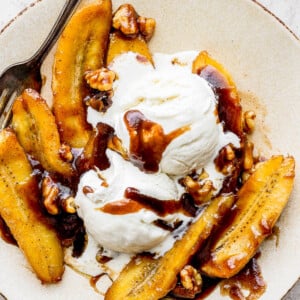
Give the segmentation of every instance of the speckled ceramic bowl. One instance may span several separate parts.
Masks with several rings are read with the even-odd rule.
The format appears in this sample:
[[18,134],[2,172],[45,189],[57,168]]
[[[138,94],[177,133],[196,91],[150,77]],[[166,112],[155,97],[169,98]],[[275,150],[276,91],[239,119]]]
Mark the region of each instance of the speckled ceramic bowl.
[[[300,256],[299,252],[300,240],[300,205],[298,200],[300,193],[299,165],[300,159],[300,128],[299,124],[300,102],[300,43],[291,32],[252,0],[168,0],[160,1],[132,0],[138,12],[143,15],[154,17],[157,21],[157,29],[154,37],[150,44],[150,50],[169,53],[184,50],[207,50],[229,70],[237,85],[244,105],[256,110],[258,123],[254,137],[257,150],[264,155],[283,153],[294,155],[297,163],[295,188],[291,198],[278,224],[280,231],[278,246],[275,239],[269,239],[263,244],[259,263],[262,269],[263,276],[267,283],[267,290],[261,299],[280,299],[300,276]],[[19,250],[15,247],[0,241],[0,290],[9,300],[20,299],[101,299],[90,285],[88,280],[67,267],[63,280],[58,284],[50,286],[42,285],[31,271]],[[0,70],[14,62],[27,58],[34,53],[45,37],[58,14],[64,1],[58,0],[39,0],[14,20],[0,35],[0,47],[1,51]],[[221,299],[218,287],[207,299]],[[118,0],[113,2],[115,8],[123,1]]]

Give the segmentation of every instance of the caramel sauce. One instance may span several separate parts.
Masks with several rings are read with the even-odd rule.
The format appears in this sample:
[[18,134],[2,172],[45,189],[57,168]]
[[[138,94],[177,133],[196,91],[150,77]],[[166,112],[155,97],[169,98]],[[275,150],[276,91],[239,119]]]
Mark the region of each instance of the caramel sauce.
[[202,69],[199,75],[211,84],[212,88],[213,87],[218,98],[218,107],[217,107],[219,119],[223,123],[225,131],[231,131],[238,135],[239,137],[243,137],[242,116],[242,107],[240,104],[240,102],[235,90],[235,87],[229,85],[229,84],[222,74],[215,68],[209,65]]
[[219,194],[226,193],[234,193],[238,191],[242,184],[241,179],[241,175],[243,164],[243,149],[234,149],[235,153],[235,157],[233,160],[229,161],[227,160],[226,155],[226,146],[219,151],[219,152],[217,156],[214,160],[214,164],[215,164],[217,170],[223,173],[224,173],[223,170],[227,168],[230,170],[230,174],[225,174],[223,175],[227,175],[224,180],[220,191]]
[[[254,300],[259,299],[261,295],[265,292],[266,288],[266,284],[262,276],[260,268],[257,262],[258,255],[252,258],[242,271],[236,275],[228,279],[222,281],[220,287],[222,295],[228,295],[231,299],[236,300]],[[244,295],[246,294],[242,290],[246,290],[248,295]]]
[[160,200],[143,194],[138,190],[129,186],[125,191],[123,199],[105,204],[100,210],[106,213],[117,215],[121,215],[138,212],[142,209],[147,209],[155,212],[158,216],[163,217],[167,215],[176,213],[181,212],[189,216],[194,216],[195,211],[188,206],[186,200],[182,197],[179,201],[173,200]]
[[17,245],[17,243],[12,234],[10,230],[0,215],[0,236],[5,242],[10,244],[18,246]]
[[195,300],[203,300],[207,298],[216,288],[218,285],[220,281],[220,279],[218,278],[212,278],[204,276],[202,276],[203,283],[201,293],[198,294],[195,298]]
[[121,215],[138,212],[139,211],[144,208],[144,206],[138,202],[134,200],[128,199],[123,199],[121,200],[116,201],[109,203],[108,203],[103,207],[100,209],[105,213],[107,213],[115,215]]
[[93,275],[90,279],[90,284],[93,289],[94,289],[96,293],[103,294],[98,290],[97,285],[98,281],[104,276],[108,276],[108,274],[106,273],[101,273],[101,274],[94,276]]
[[88,186],[84,186],[82,190],[82,192],[86,195],[89,193],[94,193],[94,191],[92,187]]
[[159,166],[163,153],[170,142],[191,128],[187,126],[179,128],[167,134],[164,133],[162,126],[149,120],[138,110],[130,110],[124,114],[124,119],[130,138],[130,159],[140,170],[148,172],[156,172],[159,170]]
[[274,226],[273,226],[272,230],[272,234],[267,238],[271,239],[275,239],[275,244],[277,248],[279,244],[280,232],[280,228],[276,225]]
[[109,141],[114,133],[114,129],[110,125],[103,123],[98,123],[95,130],[94,130],[92,135],[84,149],[83,153],[78,157],[75,164],[80,174],[97,166],[100,170],[104,170],[110,167],[110,162],[106,154],[107,146]]

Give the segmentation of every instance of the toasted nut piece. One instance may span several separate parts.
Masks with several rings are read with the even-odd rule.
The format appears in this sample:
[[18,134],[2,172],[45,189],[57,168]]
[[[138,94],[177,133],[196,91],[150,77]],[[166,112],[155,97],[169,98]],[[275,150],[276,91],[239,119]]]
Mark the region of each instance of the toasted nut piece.
[[230,174],[234,169],[235,167],[235,154],[233,146],[230,144],[228,145],[223,147],[219,152],[217,157],[216,157],[214,161],[218,170],[223,174],[226,175]]
[[112,86],[116,76],[115,72],[104,67],[101,68],[96,70],[86,71],[85,74],[85,79],[91,88],[96,89],[100,91],[107,91],[112,90]]
[[226,146],[225,149],[226,154],[226,158],[228,161],[232,161],[235,157],[235,153],[231,145],[230,144]]
[[245,142],[244,151],[244,161],[243,166],[245,170],[250,170],[253,166],[253,152],[254,144],[251,142],[247,141]]
[[59,152],[60,156],[63,160],[67,162],[71,162],[73,159],[73,154],[71,150],[71,147],[68,145],[64,143],[63,143],[60,148]]
[[255,125],[255,121],[256,115],[253,111],[246,111],[243,116],[243,128],[246,133],[252,133],[254,129]]
[[137,14],[133,6],[129,4],[123,4],[118,8],[113,17],[112,24],[113,28],[114,28],[121,31],[124,35],[129,36],[134,36],[138,34],[139,30],[137,20],[138,15]]
[[75,201],[74,197],[71,196],[65,199],[63,199],[62,203],[62,207],[64,211],[68,213],[73,214],[76,212],[76,208]]
[[91,96],[87,96],[84,100],[84,102],[86,105],[91,107],[97,111],[102,112],[106,112],[108,108],[112,105],[113,90],[111,90],[109,91],[101,92],[101,91]]
[[59,212],[59,210],[57,202],[57,198],[59,194],[59,189],[58,187],[49,176],[48,176],[43,179],[42,184],[42,190],[43,202],[45,207],[49,214],[53,215],[57,215]]
[[251,173],[247,171],[245,171],[242,173],[242,177],[240,178],[242,178],[242,182],[244,183],[248,180],[251,175]]
[[197,293],[201,291],[202,285],[202,278],[200,274],[195,268],[190,265],[187,265],[181,270],[180,275],[180,280],[182,285],[185,289],[190,290],[194,293]]
[[140,33],[143,35],[146,41],[149,41],[152,37],[154,33],[156,25],[156,23],[155,19],[151,18],[147,18],[145,17],[139,16],[137,20],[137,21],[139,28]]
[[195,204],[200,205],[206,202],[211,198],[214,187],[212,181],[210,180],[205,180],[204,183],[201,183],[196,180],[195,180],[189,176],[185,176],[182,180],[183,185],[185,186],[188,193],[193,197]]
[[198,180],[203,180],[208,178],[209,176],[209,175],[205,170],[204,168],[201,173],[198,177]]

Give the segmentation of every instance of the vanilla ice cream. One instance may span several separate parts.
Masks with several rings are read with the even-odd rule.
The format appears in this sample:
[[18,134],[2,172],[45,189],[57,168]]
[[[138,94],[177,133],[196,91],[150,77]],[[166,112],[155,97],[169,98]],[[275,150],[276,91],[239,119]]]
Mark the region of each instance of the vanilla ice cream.
[[[216,100],[214,92],[205,80],[191,72],[191,65],[198,52],[185,52],[172,55],[157,54],[153,56],[155,68],[151,63],[140,60],[135,53],[128,53],[118,56],[109,67],[118,75],[113,87],[113,105],[104,113],[88,108],[88,120],[94,127],[99,122],[107,123],[115,129],[115,133],[121,140],[129,155],[128,161],[115,152],[107,150],[111,166],[103,171],[90,170],[82,176],[76,197],[79,216],[83,218],[88,233],[103,247],[119,252],[134,253],[152,250],[173,233],[158,225],[157,220],[171,226],[176,223],[184,227],[190,218],[180,210],[161,215],[156,211],[133,201],[139,207],[129,209],[128,201],[132,204],[126,195],[127,189],[134,189],[151,200],[168,201],[179,201],[184,189],[178,183],[178,179],[196,170],[207,169],[216,191],[221,187],[224,176],[215,170],[213,161],[221,148],[229,143],[239,147],[239,139],[231,132],[224,133],[222,125],[218,120],[216,109]],[[119,205],[119,212],[112,209]],[[125,212],[120,212],[125,208],[121,205],[127,205]]]
[[215,156],[220,147],[228,144],[229,140],[234,139],[233,134],[224,134],[222,125],[217,123],[215,95],[207,82],[202,78],[191,72],[191,63],[197,54],[196,52],[184,52],[173,56],[161,54],[154,55],[155,69],[150,63],[140,62],[134,53],[128,53],[117,57],[111,67],[116,73],[119,79],[115,82],[114,89],[113,106],[105,113],[100,113],[90,108],[88,121],[95,126],[100,120],[109,124],[113,127],[127,149],[131,148],[129,134],[124,121],[124,112],[132,110],[137,110],[143,113],[146,118],[161,125],[166,134],[180,128],[189,127],[185,132],[176,138],[168,145],[163,153],[159,166],[160,171],[172,175],[187,175],[191,170],[203,167]]
[[[140,193],[152,197],[161,201],[168,200],[179,199],[179,194],[175,183],[166,175],[162,173],[146,174],[114,152],[106,150],[111,163],[111,167],[98,173],[93,170],[88,171],[82,177],[77,192],[76,202],[79,207],[78,213],[83,219],[86,227],[90,235],[99,243],[111,250],[128,253],[135,253],[151,249],[156,246],[165,239],[169,232],[153,224],[159,219],[171,224],[181,219],[185,219],[184,215],[177,213],[161,217],[151,210],[143,208],[132,213],[123,213],[119,214],[109,213],[105,213],[100,209],[108,203],[119,203],[125,198],[124,193],[128,187],[138,189]],[[83,192],[86,190],[94,192]],[[119,206],[120,210],[123,208]]]

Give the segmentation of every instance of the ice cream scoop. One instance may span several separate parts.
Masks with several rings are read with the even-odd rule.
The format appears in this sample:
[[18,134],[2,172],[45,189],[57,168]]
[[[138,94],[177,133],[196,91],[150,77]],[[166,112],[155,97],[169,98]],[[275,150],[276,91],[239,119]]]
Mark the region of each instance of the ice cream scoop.
[[[107,153],[111,163],[111,167],[103,171],[97,171],[91,170],[85,173],[82,177],[78,188],[78,192],[75,200],[78,207],[77,211],[80,217],[84,220],[87,231],[99,244],[111,250],[128,253],[135,253],[148,250],[156,246],[166,238],[171,232],[159,226],[162,222],[166,225],[172,226],[177,222],[188,219],[182,212],[177,188],[174,182],[166,175],[162,173],[146,174],[114,152],[108,150]],[[167,205],[171,205],[175,208],[167,208]],[[178,203],[177,208],[175,203]]]
[[155,67],[149,62],[140,59],[136,54],[130,52],[118,56],[109,67],[116,73],[117,80],[114,82],[112,104],[106,112],[100,112],[90,107],[88,111],[88,120],[95,128],[99,122],[109,124],[114,130],[129,156],[123,157],[112,150],[107,150],[107,155],[110,161],[110,167],[105,170],[89,170],[81,178],[76,199],[79,215],[83,219],[88,233],[103,247],[117,252],[134,253],[159,249],[165,240],[174,240],[176,229],[182,230],[192,216],[185,206],[182,196],[184,189],[179,183],[179,178],[196,171],[205,169],[213,183],[216,192],[221,187],[224,176],[215,169],[214,160],[221,148],[230,143],[239,146],[239,138],[231,132],[224,132],[216,111],[217,100],[213,91],[208,82],[191,71],[191,63],[198,53],[194,52],[183,52],[172,55],[156,54],[153,57]]

